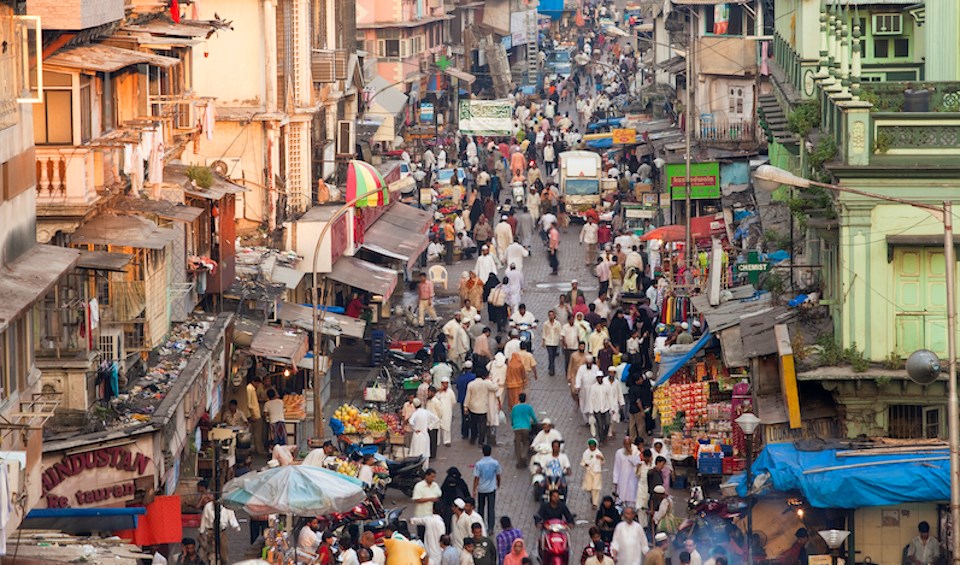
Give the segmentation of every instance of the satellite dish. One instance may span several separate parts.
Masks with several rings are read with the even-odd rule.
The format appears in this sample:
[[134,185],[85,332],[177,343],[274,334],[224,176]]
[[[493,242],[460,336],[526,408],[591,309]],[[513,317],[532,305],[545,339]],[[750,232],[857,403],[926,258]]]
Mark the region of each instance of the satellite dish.
[[932,351],[925,349],[921,349],[911,354],[906,362],[906,370],[911,380],[920,385],[928,385],[934,382],[937,378],[942,369],[941,363],[939,357]]

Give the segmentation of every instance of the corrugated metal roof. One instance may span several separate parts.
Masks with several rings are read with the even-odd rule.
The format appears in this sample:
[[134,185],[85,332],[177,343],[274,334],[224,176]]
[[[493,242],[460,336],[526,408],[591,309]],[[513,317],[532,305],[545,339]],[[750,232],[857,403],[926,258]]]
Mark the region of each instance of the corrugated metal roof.
[[374,79],[369,82],[367,86],[375,92],[374,97],[371,101],[371,105],[375,105],[380,107],[387,112],[394,115],[399,114],[404,108],[408,100],[408,96],[381,76],[377,75]]
[[288,329],[265,325],[259,329],[250,346],[250,352],[255,356],[271,358],[289,362],[294,365],[305,356],[308,349],[307,334],[301,330]]
[[335,262],[332,271],[324,276],[330,279],[336,281],[383,296],[385,303],[389,298],[397,283],[397,273],[393,271],[353,257],[342,257]]
[[155,215],[161,218],[166,219],[189,223],[197,219],[204,211],[203,209],[165,201],[148,200],[140,198],[127,197],[118,200],[113,207],[118,211],[138,212]]
[[122,272],[132,259],[132,255],[116,252],[94,251],[89,251],[83,250],[76,267],[84,269]]
[[180,59],[100,44],[91,44],[59,51],[44,60],[44,65],[83,70],[89,70],[101,72],[114,72],[129,66],[145,63],[160,67],[171,67],[180,63]]
[[143,32],[152,34],[182,37],[203,37],[211,31],[211,26],[207,25],[202,26],[183,23],[177,23],[156,19],[145,23],[123,25],[120,29],[124,31]]
[[176,238],[176,230],[159,227],[151,221],[139,216],[127,216],[107,213],[100,215],[83,225],[70,235],[71,244],[111,245],[116,246],[158,250],[162,249]]
[[47,292],[65,272],[76,264],[80,255],[79,250],[48,245],[38,244],[7,265],[0,267],[0,331],[4,331],[12,321],[18,317]]

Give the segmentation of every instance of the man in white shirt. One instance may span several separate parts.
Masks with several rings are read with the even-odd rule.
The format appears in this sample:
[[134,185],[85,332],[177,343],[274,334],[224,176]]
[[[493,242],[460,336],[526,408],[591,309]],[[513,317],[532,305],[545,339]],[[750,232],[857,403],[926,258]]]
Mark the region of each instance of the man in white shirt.
[[515,265],[517,270],[522,272],[523,266],[524,258],[529,257],[530,253],[519,241],[515,241],[506,248],[505,252],[506,258],[505,263],[509,265]]
[[415,504],[413,517],[421,517],[431,515],[433,511],[434,504],[439,501],[442,493],[440,485],[436,481],[436,471],[430,468],[425,471],[424,479],[416,483],[413,490],[412,499]]
[[268,400],[263,407],[263,412],[269,425],[270,432],[265,440],[269,447],[275,444],[286,445],[286,433],[283,401],[279,397],[275,389],[271,389],[267,391]]
[[562,325],[557,319],[555,310],[550,310],[548,313],[548,319],[541,328],[542,340],[542,344],[546,347],[548,356],[548,372],[549,376],[555,376],[555,360],[561,343]]
[[688,537],[684,542],[684,549],[690,556],[690,565],[703,565],[702,557],[696,546],[696,541],[692,537]]
[[579,241],[581,245],[586,244],[587,246],[585,265],[592,266],[595,264],[598,238],[598,224],[591,218],[582,227],[579,237]]
[[216,561],[214,552],[215,542],[215,535],[220,535],[221,563],[231,563],[227,550],[227,535],[226,530],[229,528],[239,532],[240,526],[233,510],[220,506],[220,521],[219,528],[214,527],[215,513],[215,501],[209,501],[204,507],[199,528],[200,536],[200,555],[209,563]]
[[940,555],[940,545],[938,540],[934,537],[930,536],[930,525],[925,521],[919,523],[918,528],[919,535],[912,540],[908,546],[907,553],[907,561],[913,565],[931,565],[938,562]]
[[511,321],[515,324],[525,324],[532,325],[536,323],[536,317],[526,309],[526,305],[522,303],[518,305],[518,310],[511,315]]
[[541,429],[534,438],[531,444],[535,450],[542,445],[551,446],[554,441],[562,442],[563,440],[562,436],[558,430],[553,427],[551,418],[545,418],[541,423]]
[[429,557],[429,563],[439,565],[441,561],[442,548],[440,542],[440,537],[445,534],[445,524],[443,519],[439,513],[439,508],[437,503],[431,505],[430,511],[426,515],[414,517],[408,520],[411,525],[424,528],[422,540]]
[[646,533],[643,527],[636,520],[636,511],[631,507],[626,507],[623,512],[622,520],[615,528],[610,549],[617,564],[630,565],[641,565],[644,556],[649,550]]
[[595,385],[598,368],[594,363],[594,356],[591,354],[586,356],[586,362],[577,371],[574,386],[574,393],[578,397],[581,414],[585,422],[589,424],[593,421],[593,412],[590,401],[591,400],[590,389]]
[[319,528],[319,520],[315,517],[311,517],[302,527],[298,536],[298,549],[315,555],[321,541],[320,535],[316,532]]
[[371,561],[377,565],[385,565],[386,561],[385,552],[377,543],[373,532],[368,531],[361,534],[361,544],[365,549],[371,553]]
[[596,307],[596,313],[604,319],[609,319],[611,310],[609,302],[606,294],[601,293],[598,297],[593,303]]

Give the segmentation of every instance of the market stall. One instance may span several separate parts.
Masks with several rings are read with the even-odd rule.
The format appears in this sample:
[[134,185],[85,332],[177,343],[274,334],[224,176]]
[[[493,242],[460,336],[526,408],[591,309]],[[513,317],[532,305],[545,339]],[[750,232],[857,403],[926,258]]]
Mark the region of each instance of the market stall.
[[287,444],[298,444],[302,438],[301,424],[306,418],[306,409],[304,391],[307,384],[306,371],[297,365],[306,355],[308,348],[308,339],[306,331],[263,324],[254,336],[248,351],[256,360],[259,365],[255,373],[261,377],[266,388],[276,390],[284,402]]
[[725,368],[716,340],[706,331],[696,342],[690,345],[668,347],[661,354],[659,375],[654,393],[654,407],[657,412],[674,461],[683,462],[678,468],[678,475],[688,477],[693,474],[698,475],[700,481],[733,473],[744,469],[746,448],[743,434],[733,421],[742,413],[750,410],[752,405],[745,372]]

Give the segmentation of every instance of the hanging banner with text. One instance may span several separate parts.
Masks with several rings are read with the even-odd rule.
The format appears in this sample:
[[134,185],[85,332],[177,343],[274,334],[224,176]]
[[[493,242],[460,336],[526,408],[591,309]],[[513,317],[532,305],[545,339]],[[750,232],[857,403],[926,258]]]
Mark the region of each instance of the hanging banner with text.
[[[720,172],[719,163],[713,162],[711,163],[691,163],[690,172],[691,199],[720,199]],[[686,196],[686,165],[682,163],[666,164],[666,178],[673,200],[684,200]]]
[[459,108],[459,129],[463,134],[505,136],[514,134],[513,127],[512,114],[515,104],[509,100],[461,100]]

